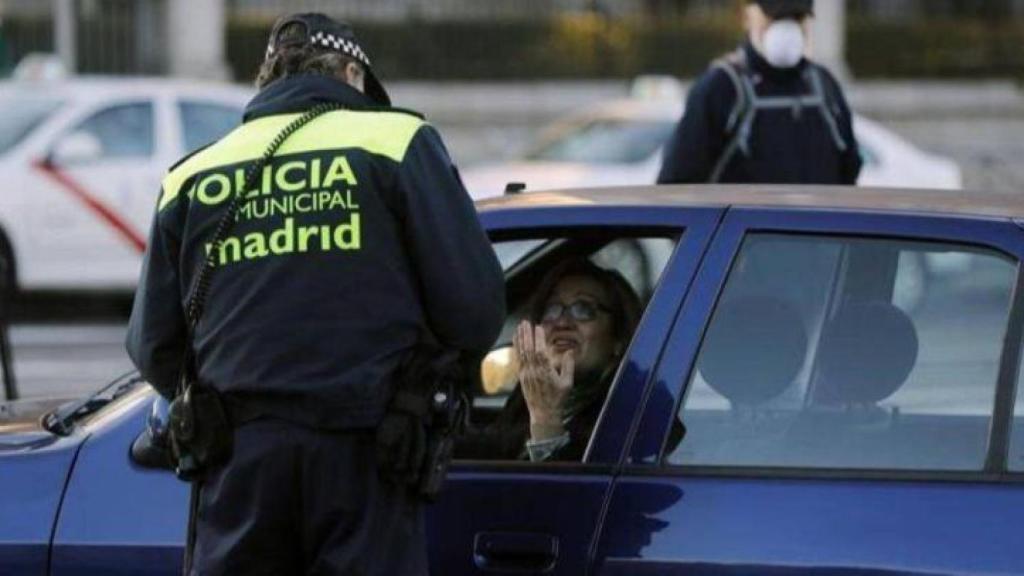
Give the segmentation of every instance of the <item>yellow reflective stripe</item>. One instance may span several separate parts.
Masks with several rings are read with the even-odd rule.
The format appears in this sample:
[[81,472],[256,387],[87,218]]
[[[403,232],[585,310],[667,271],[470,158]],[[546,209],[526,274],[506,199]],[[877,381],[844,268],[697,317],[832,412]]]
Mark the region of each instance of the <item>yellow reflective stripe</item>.
[[[371,112],[342,110],[325,114],[291,135],[277,151],[277,155],[283,155],[334,149],[360,149],[401,162],[415,133],[426,122],[409,114],[394,112]],[[270,116],[250,121],[236,129],[215,144],[182,163],[165,176],[158,210],[162,210],[182,193],[181,187],[188,178],[196,174],[216,167],[254,160],[260,157],[275,137],[300,114]]]

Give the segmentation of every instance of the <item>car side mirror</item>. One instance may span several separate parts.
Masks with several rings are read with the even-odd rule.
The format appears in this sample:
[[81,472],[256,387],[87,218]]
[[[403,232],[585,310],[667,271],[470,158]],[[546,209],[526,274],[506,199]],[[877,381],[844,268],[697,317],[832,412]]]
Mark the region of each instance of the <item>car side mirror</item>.
[[103,150],[102,145],[96,136],[86,132],[74,132],[61,138],[51,152],[47,159],[50,164],[57,165],[64,165],[91,162],[101,158]]
[[130,451],[130,458],[132,462],[143,468],[174,471],[174,461],[171,450],[167,423],[168,401],[161,396],[153,401],[150,413],[147,419],[146,426],[133,442]]
[[489,396],[513,392],[518,379],[518,362],[511,345],[494,349],[486,355],[481,364],[481,381],[484,392]]

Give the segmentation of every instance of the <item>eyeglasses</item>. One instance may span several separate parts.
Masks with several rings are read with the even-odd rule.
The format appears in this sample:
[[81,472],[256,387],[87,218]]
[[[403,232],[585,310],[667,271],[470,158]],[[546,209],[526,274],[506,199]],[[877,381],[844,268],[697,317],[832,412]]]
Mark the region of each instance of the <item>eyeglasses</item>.
[[572,320],[579,322],[589,322],[595,320],[599,312],[612,313],[609,308],[601,304],[584,300],[578,300],[567,305],[560,303],[550,303],[544,309],[541,318],[542,322],[548,323],[557,321],[567,312]]

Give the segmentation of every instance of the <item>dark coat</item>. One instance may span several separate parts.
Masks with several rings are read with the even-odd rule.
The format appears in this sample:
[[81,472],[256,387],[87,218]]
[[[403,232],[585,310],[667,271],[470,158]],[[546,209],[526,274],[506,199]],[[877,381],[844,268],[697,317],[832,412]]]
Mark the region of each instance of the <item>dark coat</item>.
[[[863,163],[853,135],[851,113],[838,83],[826,69],[805,59],[792,69],[775,69],[747,42],[741,48],[758,97],[803,95],[809,91],[804,73],[808,67],[815,67],[824,83],[824,90],[841,135],[848,145],[844,152],[837,148],[830,128],[820,113],[806,110],[800,115],[788,109],[758,111],[750,139],[750,156],[738,152],[727,164],[719,180],[723,183],[760,183],[855,184]],[[684,114],[665,148],[658,183],[708,183],[732,136],[726,128],[737,100],[737,89],[726,71],[716,66],[704,73],[690,90]]]
[[[517,385],[499,415],[486,427],[467,430],[457,446],[456,457],[462,459],[497,460],[529,460],[525,446],[529,436],[529,413],[521,388]],[[547,461],[581,461],[605,401],[610,378],[606,378],[599,384],[605,393],[592,395],[565,424],[566,430],[569,434],[569,443],[553,453]]]
[[231,193],[241,193],[244,170],[298,113],[328,101],[346,108],[324,114],[289,137],[239,207],[229,237],[235,243],[213,251],[219,261],[194,341],[199,379],[263,414],[318,428],[340,429],[376,426],[390,397],[396,367],[426,333],[446,348],[471,352],[487,351],[499,332],[504,316],[504,281],[501,267],[438,133],[419,116],[397,109],[378,107],[355,88],[326,76],[305,75],[282,78],[266,86],[248,106],[242,126],[173,168],[164,181],[130,321],[126,348],[145,378],[166,398],[174,394],[186,339],[185,310],[193,292],[197,274]]

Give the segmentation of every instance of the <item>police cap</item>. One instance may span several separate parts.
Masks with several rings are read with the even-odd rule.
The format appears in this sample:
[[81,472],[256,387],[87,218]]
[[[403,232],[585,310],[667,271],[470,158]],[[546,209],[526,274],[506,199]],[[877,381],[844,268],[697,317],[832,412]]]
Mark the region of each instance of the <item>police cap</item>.
[[769,18],[775,19],[790,18],[799,18],[813,14],[813,0],[750,0],[750,2],[758,4]]
[[[267,58],[271,57],[275,52],[281,49],[309,44],[321,49],[341,53],[361,63],[365,70],[365,94],[379,104],[385,106],[391,106],[390,98],[382,85],[374,73],[368,56],[357,40],[353,28],[348,23],[337,21],[321,13],[301,13],[279,18],[271,31],[266,53]],[[289,34],[282,37],[281,31],[293,24],[298,24],[305,30],[304,36]]]

